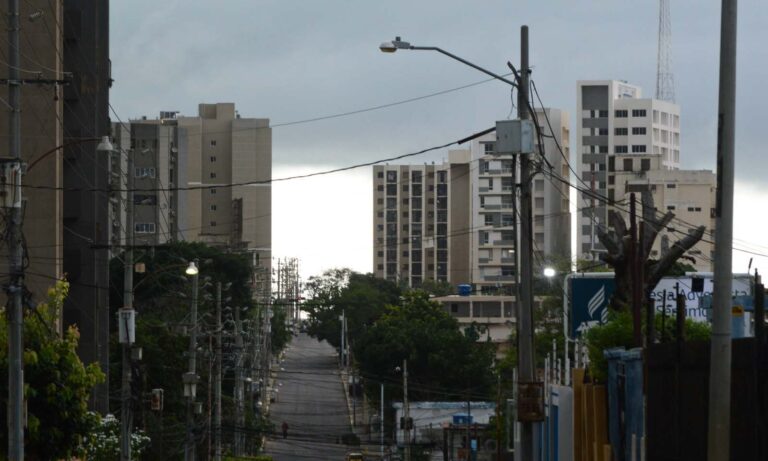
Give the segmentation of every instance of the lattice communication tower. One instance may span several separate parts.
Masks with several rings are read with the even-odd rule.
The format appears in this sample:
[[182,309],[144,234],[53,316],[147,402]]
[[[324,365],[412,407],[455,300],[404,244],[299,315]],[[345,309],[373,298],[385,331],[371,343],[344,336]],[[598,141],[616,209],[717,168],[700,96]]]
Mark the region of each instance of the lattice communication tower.
[[675,102],[674,77],[672,73],[671,62],[671,30],[670,7],[670,0],[660,0],[659,5],[659,22],[658,43],[657,66],[656,99],[672,102]]

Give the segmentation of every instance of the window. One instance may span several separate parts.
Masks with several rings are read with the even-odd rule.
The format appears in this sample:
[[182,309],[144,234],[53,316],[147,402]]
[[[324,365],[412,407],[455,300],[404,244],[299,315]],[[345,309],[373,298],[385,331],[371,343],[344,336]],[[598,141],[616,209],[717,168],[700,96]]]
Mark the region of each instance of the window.
[[646,151],[646,145],[632,145],[632,152],[635,153],[645,153]]
[[632,134],[635,135],[645,135],[646,133],[646,128],[644,127],[633,127],[632,130]]
[[615,117],[618,118],[627,118],[628,116],[628,111],[626,110],[615,110]]
[[615,128],[615,135],[618,136],[623,136],[628,134],[628,129],[626,128]]
[[377,171],[377,178],[378,178],[382,179],[384,175],[383,176],[383,171],[379,171],[378,173]]
[[603,145],[599,146],[599,153],[603,154],[607,154],[608,152],[608,146],[606,145]]
[[211,140],[210,143],[211,147],[215,147],[216,145],[216,140]]
[[676,209],[675,205],[669,205],[665,208],[670,211],[674,211]]
[[651,164],[650,159],[641,159],[641,170],[644,171],[649,171],[651,168]]
[[387,182],[393,183],[391,182],[397,182],[397,172],[395,171],[387,171]]
[[644,109],[633,109],[632,112],[632,117],[646,117],[647,115],[646,110]]
[[420,171],[412,171],[411,174],[411,179],[413,183],[421,183],[422,181],[422,172]]
[[211,204],[210,206],[210,210],[212,211],[216,211],[217,209],[217,205],[215,204]]
[[212,163],[217,161],[217,160],[216,156],[210,156],[210,162],[212,162]]
[[210,178],[213,179],[214,179],[218,176],[217,175],[215,172],[211,172],[210,174]]
[[215,221],[211,221],[210,224],[211,227],[215,227],[217,226],[217,222]]
[[608,185],[615,185],[615,176],[611,175],[609,176],[608,177]]
[[603,136],[607,136],[608,134],[608,129],[606,128],[599,128],[598,131],[598,135]]
[[491,214],[486,214],[484,217],[484,221],[485,225],[490,226],[494,224],[494,216]]
[[139,167],[135,168],[135,177],[138,178],[144,178],[148,177],[151,178],[155,178],[156,170],[154,167]]
[[626,145],[616,145],[614,150],[616,154],[617,153],[628,153],[628,146]]
[[495,143],[489,142],[491,143],[485,143],[484,146],[484,152],[486,155],[490,155],[494,154],[495,150]]
[[218,192],[216,192],[216,188],[211,188],[210,190],[210,194],[213,195],[214,195]]
[[136,233],[145,234],[150,234],[155,233],[155,229],[156,229],[155,223],[136,223],[135,226],[135,231]]
[[632,171],[633,169],[633,160],[631,159],[624,159],[623,162],[623,170],[626,171]]
[[666,188],[671,189],[672,189],[676,188],[676,184],[670,183],[669,182],[666,186]]
[[438,174],[438,182],[441,183],[446,183],[447,179],[447,172],[445,171],[439,171]]
[[487,245],[489,242],[489,233],[484,231],[480,231],[479,234],[479,243],[482,245]]
[[608,111],[606,110],[600,110],[598,113],[598,117],[601,118],[607,118],[608,116]]

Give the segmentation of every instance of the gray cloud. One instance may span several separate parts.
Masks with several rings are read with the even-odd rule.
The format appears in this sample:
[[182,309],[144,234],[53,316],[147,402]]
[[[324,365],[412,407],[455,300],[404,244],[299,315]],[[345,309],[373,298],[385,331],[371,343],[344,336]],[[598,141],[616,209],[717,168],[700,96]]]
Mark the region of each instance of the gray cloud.
[[[234,101],[243,116],[268,117],[279,123],[376,105],[482,80],[482,75],[433,52],[411,52],[383,55],[376,48],[381,41],[400,35],[416,44],[437,45],[491,69],[505,73],[507,60],[518,62],[519,25],[527,23],[531,28],[533,74],[546,105],[567,109],[575,122],[575,88],[577,79],[618,78],[642,85],[646,97],[654,93],[658,5],[656,1],[524,1],[396,0],[384,2],[327,0],[317,1],[267,1],[247,0],[159,2],[148,0],[112,3],[113,103],[122,117],[153,116],[160,110],[175,109],[193,115],[199,102]],[[274,162],[284,164],[322,161],[329,164],[343,164],[389,156],[438,144],[490,126],[510,112],[509,89],[495,82],[459,92],[372,113],[274,130]],[[719,43],[719,2],[672,1],[673,57],[678,102],[682,107],[682,150],[684,168],[714,167]],[[768,20],[764,0],[740,1],[737,173],[743,179],[766,177],[768,166],[761,159],[766,66],[768,33],[763,26]],[[425,159],[439,159],[443,153]]]

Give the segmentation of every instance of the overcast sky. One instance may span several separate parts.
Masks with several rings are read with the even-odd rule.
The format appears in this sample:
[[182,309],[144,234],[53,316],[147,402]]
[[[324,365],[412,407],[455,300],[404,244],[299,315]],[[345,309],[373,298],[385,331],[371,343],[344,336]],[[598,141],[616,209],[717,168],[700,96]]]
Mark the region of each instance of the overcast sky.
[[[235,102],[243,117],[267,117],[276,125],[377,106],[482,81],[486,76],[434,52],[414,51],[382,54],[377,45],[398,35],[415,45],[438,46],[499,73],[507,72],[506,61],[519,62],[519,27],[529,24],[533,75],[545,105],[569,111],[574,128],[577,79],[619,79],[643,86],[644,96],[654,96],[659,2],[646,0],[512,1],[421,0],[417,1],[260,0],[133,0],[111,3],[112,104],[123,119],[156,115],[162,110],[175,110],[194,116],[199,102]],[[390,157],[445,143],[486,128],[509,115],[511,108],[509,90],[503,83],[491,82],[415,102],[350,116],[273,128],[274,177]],[[305,277],[333,266],[348,266],[361,271],[371,271],[372,232],[370,168],[348,174],[276,185],[273,190],[273,242],[276,256],[299,256]],[[766,92],[763,87],[768,73],[768,11],[763,0],[739,1],[737,134],[737,246],[768,254],[768,241],[762,239],[768,196],[768,164],[764,161]],[[683,169],[715,168],[720,1],[671,1],[672,51],[677,101],[681,106],[681,161]],[[734,270],[745,270],[749,255],[736,253]],[[413,161],[441,161],[447,154],[442,151]],[[761,266],[768,271],[768,257]]]

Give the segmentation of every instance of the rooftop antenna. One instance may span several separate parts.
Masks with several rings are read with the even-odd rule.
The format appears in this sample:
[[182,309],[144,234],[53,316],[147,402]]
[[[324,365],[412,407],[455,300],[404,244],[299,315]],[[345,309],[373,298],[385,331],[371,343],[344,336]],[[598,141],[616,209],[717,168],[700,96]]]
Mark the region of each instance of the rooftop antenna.
[[659,0],[659,20],[658,43],[657,64],[656,99],[675,103],[674,84],[674,78],[671,67],[671,25],[669,0]]

